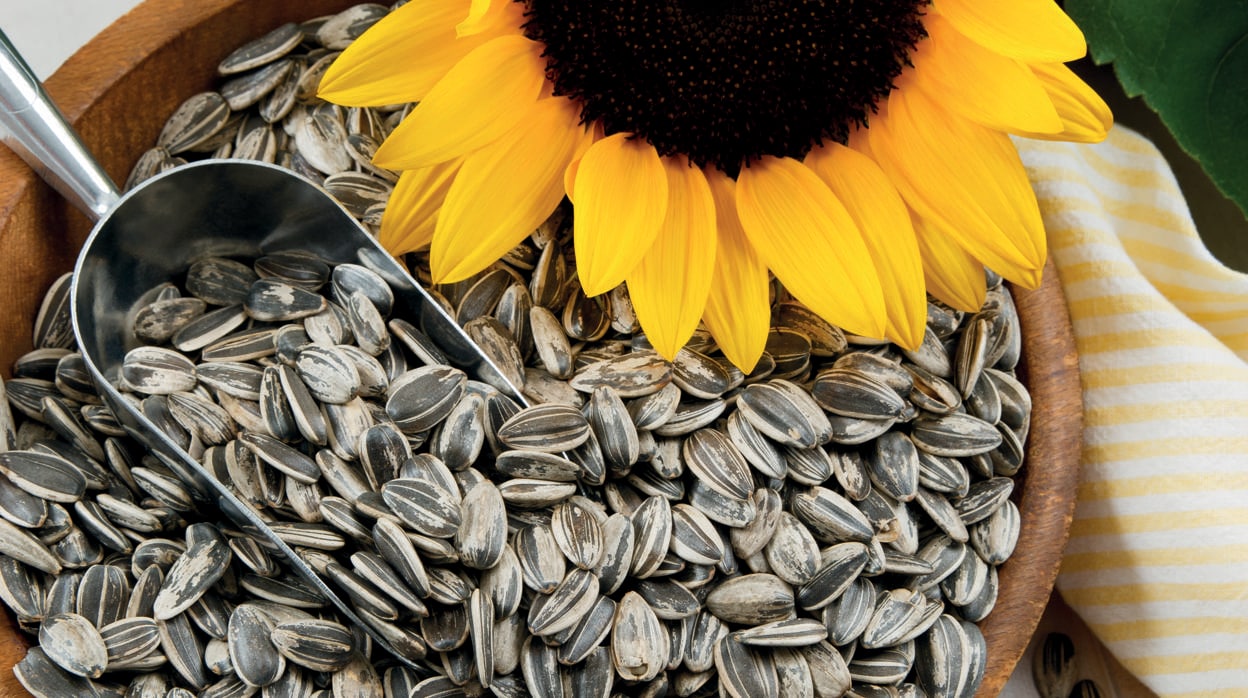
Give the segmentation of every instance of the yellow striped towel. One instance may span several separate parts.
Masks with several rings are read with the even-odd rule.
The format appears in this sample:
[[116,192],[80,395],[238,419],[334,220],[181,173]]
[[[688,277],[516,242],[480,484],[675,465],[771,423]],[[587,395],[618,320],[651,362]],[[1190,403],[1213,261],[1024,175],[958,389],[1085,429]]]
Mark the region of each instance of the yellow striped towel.
[[1139,135],[1116,126],[1105,142],[1094,146],[1019,140],[1021,155],[1037,192],[1061,282],[1067,296],[1079,353],[1086,414],[1082,481],[1070,541],[1057,583],[1059,591],[1119,660],[1161,696],[1248,696],[1248,276],[1222,267],[1202,245],[1172,171],[1152,144]]

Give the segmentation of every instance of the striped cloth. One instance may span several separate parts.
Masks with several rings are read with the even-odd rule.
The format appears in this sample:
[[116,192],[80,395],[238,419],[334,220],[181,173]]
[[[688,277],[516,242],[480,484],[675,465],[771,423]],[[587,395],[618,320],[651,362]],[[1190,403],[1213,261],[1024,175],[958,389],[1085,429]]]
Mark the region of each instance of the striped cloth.
[[1160,696],[1248,696],[1248,276],[1223,267],[1202,245],[1174,176],[1156,148],[1140,135],[1116,126],[1105,142],[1094,146],[1019,140],[1018,145],[1043,210],[1052,252],[1069,304],[1079,353],[1086,414],[1083,473],[1071,536],[1057,584],[1060,593],[1124,665]]

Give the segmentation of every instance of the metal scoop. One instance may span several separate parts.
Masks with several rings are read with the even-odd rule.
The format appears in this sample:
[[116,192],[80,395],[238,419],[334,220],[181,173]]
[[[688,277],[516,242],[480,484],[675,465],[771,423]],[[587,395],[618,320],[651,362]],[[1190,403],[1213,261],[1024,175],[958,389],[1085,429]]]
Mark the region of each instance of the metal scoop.
[[[371,267],[391,283],[396,296],[395,313],[422,328],[452,363],[523,402],[518,393],[437,302],[327,193],[290,171],[263,163],[238,160],[212,160],[181,166],[153,177],[123,196],[86,149],[7,38],[0,31],[0,131],[6,131],[4,141],[71,202],[97,221],[77,259],[71,291],[73,326],[78,346],[104,400],[130,434],[146,445],[204,501],[214,503],[236,524],[268,541],[286,556],[289,563],[356,624],[369,628],[251,509],[176,445],[113,387],[126,351],[139,344],[127,319],[143,292],[182,273],[197,259],[208,256],[256,256],[286,250],[312,252],[331,264],[356,263]],[[381,646],[389,645],[374,633]]]

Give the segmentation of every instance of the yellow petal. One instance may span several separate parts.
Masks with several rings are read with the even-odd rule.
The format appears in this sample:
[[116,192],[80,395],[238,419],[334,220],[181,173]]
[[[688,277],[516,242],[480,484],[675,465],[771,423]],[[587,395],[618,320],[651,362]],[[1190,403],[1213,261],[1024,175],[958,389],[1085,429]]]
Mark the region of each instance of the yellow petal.
[[1063,130],[1055,134],[1033,133],[1021,133],[1017,134],[1039,139],[1094,143],[1103,141],[1113,123],[1113,116],[1108,106],[1093,89],[1086,84],[1063,63],[1035,64],[1030,66],[1042,84],[1062,120]]
[[986,277],[983,265],[926,221],[916,216],[913,223],[921,255],[927,291],[950,307],[967,312],[978,312],[984,304],[986,293]]
[[923,340],[926,318],[926,298],[922,264],[908,208],[879,166],[866,155],[834,142],[811,151],[804,161],[824,182],[844,205],[860,230],[867,245],[882,287],[887,316],[886,337],[907,349],[917,348]]
[[493,39],[475,49],[455,65],[429,92],[378,149],[373,161],[386,169],[403,170],[427,166],[467,154],[493,141],[511,129],[536,102],[544,80],[544,62],[540,57],[542,46],[518,34]]
[[323,77],[318,89],[318,96],[328,101],[351,106],[377,106],[418,101],[461,59],[478,46],[503,33],[520,33],[520,17],[501,18],[486,31],[460,40],[456,39],[455,24],[469,11],[469,0],[446,0],[435,2],[410,2],[392,12],[371,27],[336,59]]
[[1076,25],[1053,0],[932,0],[935,10],[946,17],[964,34],[983,46],[997,53],[1028,62],[1064,62],[1079,59],[1086,53],[1086,44],[1082,33]]
[[513,4],[508,0],[471,0],[470,7],[468,14],[455,28],[457,37],[464,37],[478,34],[488,29],[497,22],[501,15],[508,9],[506,5]]
[[600,121],[595,121],[590,127],[586,136],[573,159],[565,170],[564,177],[565,194],[574,205],[576,200],[572,198],[576,176],[581,160],[590,147],[596,142],[604,137],[603,128]]
[[1022,61],[997,54],[972,41],[959,32],[941,15],[932,14],[923,19],[928,38],[919,42],[911,56],[915,67],[898,81],[897,89],[907,89],[906,78],[910,78],[933,99],[973,121],[998,130],[1055,133],[1061,130],[1062,124],[1057,112],[1039,80]]
[[642,139],[631,139],[629,134],[618,133],[597,141],[586,151],[575,172],[575,189],[574,244],[579,276],[584,291],[589,297],[606,292],[621,283],[650,248],[664,219],[668,200],[667,178],[662,161],[654,147]]
[[943,109],[919,90],[896,89],[890,95],[886,106],[872,121],[868,132],[872,154],[910,207],[989,267],[1012,281],[1031,288],[1038,284],[1047,251],[1045,235],[1036,199],[1014,145],[1005,134],[981,126]]
[[846,209],[814,172],[796,160],[767,156],[743,169],[738,178],[736,203],[739,217],[750,244],[795,298],[829,321],[855,334],[882,338],[886,324],[883,295],[873,262],[861,234]]
[[715,203],[716,226],[718,230],[714,273],[703,319],[705,324],[723,353],[733,364],[746,373],[752,372],[764,351],[770,325],[769,282],[767,268],[749,243],[736,212],[735,181],[717,169],[712,169],[705,172]]
[[443,202],[462,161],[455,160],[420,169],[406,171],[401,174],[382,217],[379,240],[384,247],[396,256],[419,249],[429,244],[432,239],[438,211]]
[[627,277],[628,290],[640,325],[653,347],[668,360],[674,359],[677,352],[691,337],[703,314],[711,286],[716,254],[716,209],[706,177],[683,156],[663,159],[668,181],[668,201],[665,218],[653,245]]
[[431,250],[431,269],[435,283],[450,283],[464,279],[488,266],[533,232],[539,224],[550,216],[563,197],[563,173],[584,137],[584,129],[578,125],[579,111],[571,101],[560,98],[540,101],[514,129],[495,142],[467,156],[447,194],[438,218]]

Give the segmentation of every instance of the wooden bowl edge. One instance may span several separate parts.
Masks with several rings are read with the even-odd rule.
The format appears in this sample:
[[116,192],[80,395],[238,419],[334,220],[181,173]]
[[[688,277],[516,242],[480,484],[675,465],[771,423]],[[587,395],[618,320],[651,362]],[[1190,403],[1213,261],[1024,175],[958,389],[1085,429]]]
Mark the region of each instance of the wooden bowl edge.
[[1043,613],[1057,577],[1075,509],[1082,445],[1083,405],[1077,353],[1071,322],[1057,270],[1051,258],[1046,266],[1042,285],[1034,291],[1012,288],[1023,332],[1024,381],[1031,394],[1033,404],[1031,428],[1027,443],[1024,469],[1026,480],[1019,506],[1022,513],[1021,531],[1015,554],[999,568],[999,584],[1015,589],[1030,588],[1034,593],[1014,594],[1008,602],[1000,605],[980,625],[989,646],[987,670],[978,694],[982,696],[998,696],[1022,656]]

